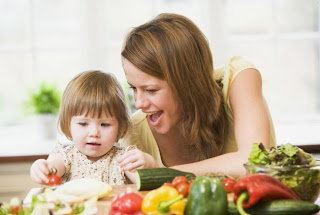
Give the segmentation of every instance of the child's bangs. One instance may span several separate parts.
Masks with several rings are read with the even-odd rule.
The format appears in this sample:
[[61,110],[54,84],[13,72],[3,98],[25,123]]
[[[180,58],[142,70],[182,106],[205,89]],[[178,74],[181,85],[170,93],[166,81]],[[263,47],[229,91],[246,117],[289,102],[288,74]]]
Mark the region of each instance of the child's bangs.
[[113,116],[113,111],[112,111],[110,106],[106,100],[106,98],[103,99],[101,98],[93,100],[92,98],[87,100],[84,98],[78,103],[78,110],[76,111],[76,115],[86,115],[84,116],[89,117],[96,118],[94,117],[100,118],[104,112],[107,116]]

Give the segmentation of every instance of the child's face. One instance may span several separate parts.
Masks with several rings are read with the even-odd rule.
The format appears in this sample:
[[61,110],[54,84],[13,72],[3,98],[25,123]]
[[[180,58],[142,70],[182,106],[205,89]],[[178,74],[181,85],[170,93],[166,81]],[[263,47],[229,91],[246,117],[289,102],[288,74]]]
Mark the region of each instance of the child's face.
[[107,153],[113,146],[116,140],[119,125],[117,119],[103,113],[100,118],[88,116],[83,115],[77,116],[73,116],[71,119],[70,129],[72,138],[75,145],[79,151],[88,157],[91,161],[95,161]]

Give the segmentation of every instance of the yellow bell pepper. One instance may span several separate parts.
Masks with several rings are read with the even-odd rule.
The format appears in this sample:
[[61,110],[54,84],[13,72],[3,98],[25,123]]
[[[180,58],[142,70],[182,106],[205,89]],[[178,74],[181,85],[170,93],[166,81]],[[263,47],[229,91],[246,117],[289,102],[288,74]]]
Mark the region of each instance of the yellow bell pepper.
[[160,215],[168,214],[183,215],[184,213],[185,206],[185,202],[183,200],[183,196],[179,194],[177,190],[175,188],[167,186],[162,186],[158,188],[148,192],[144,198],[143,199],[141,209],[145,214]]

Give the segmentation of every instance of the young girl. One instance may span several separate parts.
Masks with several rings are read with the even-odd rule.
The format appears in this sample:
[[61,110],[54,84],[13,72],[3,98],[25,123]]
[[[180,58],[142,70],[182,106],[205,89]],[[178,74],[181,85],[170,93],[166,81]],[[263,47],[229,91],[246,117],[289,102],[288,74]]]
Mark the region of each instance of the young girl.
[[[65,146],[58,143],[53,152],[49,156],[47,160],[41,159],[34,162],[31,168],[30,173],[32,179],[35,183],[44,184],[48,183],[48,175],[53,170],[57,170],[57,175],[61,176],[63,183],[74,179],[83,178],[94,178],[113,185],[120,185],[135,182],[134,173],[128,171],[124,173],[116,161],[125,151],[125,149],[115,146],[116,141],[125,135],[130,127],[130,121],[123,91],[116,79],[112,74],[106,73],[99,71],[88,71],[79,74],[68,84],[63,94],[60,109],[59,122],[61,130],[68,139],[72,140],[73,144]],[[157,162],[149,155],[134,148],[127,158],[129,160],[128,164],[132,169],[158,167]]]

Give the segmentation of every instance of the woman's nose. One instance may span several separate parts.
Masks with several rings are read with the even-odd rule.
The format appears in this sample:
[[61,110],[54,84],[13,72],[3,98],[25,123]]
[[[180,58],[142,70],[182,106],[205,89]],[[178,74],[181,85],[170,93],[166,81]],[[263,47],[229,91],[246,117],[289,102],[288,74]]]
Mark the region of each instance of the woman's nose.
[[148,104],[148,100],[144,97],[143,93],[137,92],[135,92],[134,97],[135,103],[135,107],[138,109],[145,109]]

